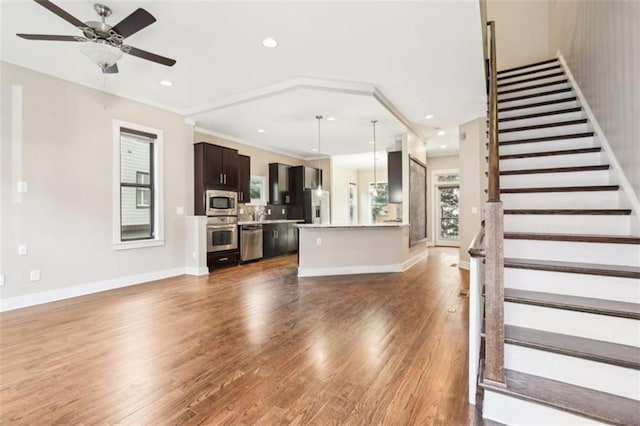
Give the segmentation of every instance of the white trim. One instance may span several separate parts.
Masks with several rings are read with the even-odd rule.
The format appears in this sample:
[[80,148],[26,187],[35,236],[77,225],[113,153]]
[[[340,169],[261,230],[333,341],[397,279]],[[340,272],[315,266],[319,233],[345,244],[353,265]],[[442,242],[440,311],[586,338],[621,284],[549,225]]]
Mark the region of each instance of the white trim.
[[201,276],[208,275],[209,271],[208,267],[186,267],[185,269],[185,273],[186,275],[197,276]]
[[[115,119],[112,122],[113,149],[112,190],[112,240],[113,250],[120,250],[159,246],[164,245],[164,210],[163,187],[163,130]],[[120,192],[120,136],[122,127],[140,131],[156,135],[154,142],[154,230],[154,238],[149,240],[126,241],[126,242],[121,241]]]
[[20,296],[5,298],[0,300],[0,312],[8,311],[42,304],[76,297],[140,284],[185,274],[185,268],[176,268],[165,270],[145,273],[111,279],[46,291]]
[[250,175],[250,181],[260,181],[262,184],[262,193],[260,198],[253,201],[252,199],[246,204],[252,206],[267,206],[267,201],[269,198],[268,190],[269,192],[269,187],[267,183],[267,179],[265,176],[257,175]]
[[571,71],[562,53],[558,50],[558,58],[563,67],[574,90],[589,120],[600,143],[607,155],[609,161],[619,180],[619,183],[628,199],[637,217],[640,216],[640,202],[617,159],[615,154],[605,134],[599,124],[593,112],[590,108],[585,97]]
[[378,273],[386,273],[403,272],[404,264],[400,263],[401,264],[378,265],[356,266],[337,267],[317,268],[298,268],[298,277],[330,276],[339,275],[352,275]]
[[407,260],[403,263],[403,272],[407,270],[418,263],[420,261],[427,257],[428,257],[428,251],[425,246],[425,250],[421,252],[411,258]]
[[[250,142],[243,139],[219,132],[218,132],[201,127],[197,126],[194,129],[194,133],[196,132],[212,136],[231,142],[233,142],[265,151],[301,160],[308,161],[310,157],[303,157],[287,152],[275,149],[261,145]],[[194,140],[194,144],[198,142]]]
[[11,186],[11,199],[13,204],[21,203],[23,199],[23,193],[17,191],[18,182],[23,180],[23,89],[23,85],[12,85],[11,92],[11,173],[12,177]]
[[458,263],[458,268],[468,270],[470,270],[470,262],[468,261],[460,260],[459,258]]

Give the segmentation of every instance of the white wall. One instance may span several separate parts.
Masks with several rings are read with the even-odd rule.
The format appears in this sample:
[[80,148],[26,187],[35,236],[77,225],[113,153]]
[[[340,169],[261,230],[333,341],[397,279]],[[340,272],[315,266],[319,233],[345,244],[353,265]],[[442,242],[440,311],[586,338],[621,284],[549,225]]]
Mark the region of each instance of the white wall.
[[[181,116],[146,105],[110,95],[9,64],[1,62],[2,120],[2,216],[1,267],[6,279],[4,287],[0,287],[0,298],[4,299],[87,284],[164,271],[181,274],[185,265],[184,246],[185,233],[184,216],[176,215],[176,206],[184,207],[187,214],[193,212],[193,163],[192,130],[186,126]],[[164,137],[164,226],[166,242],[163,246],[119,251],[112,249],[112,206],[113,146],[112,123],[113,118],[162,130]],[[18,194],[16,190],[18,180],[28,182],[29,193]],[[41,270],[41,281],[29,283],[29,270]],[[28,244],[28,256],[17,256],[18,244]],[[13,88],[22,87],[21,109]]]
[[496,41],[498,69],[506,69],[551,58],[548,47],[549,9],[548,0],[487,0],[487,19],[496,21]]
[[[484,117],[459,125],[460,145],[459,156],[460,178],[460,243],[459,256],[461,265],[468,267],[469,258],[468,249],[471,241],[480,228],[481,224],[484,201],[486,197],[483,191],[485,177],[482,165],[486,154],[485,145],[487,141],[486,132],[486,120]],[[477,208],[477,213],[473,213],[473,208]]]
[[351,169],[337,165],[333,162],[331,169],[331,223],[336,224],[349,224],[349,183],[358,183],[358,174],[356,170]]
[[459,169],[459,159],[458,155],[446,155],[448,156],[428,157],[427,164],[427,233],[429,244],[435,244],[434,225],[436,212],[435,209],[435,201],[433,197],[433,185],[432,176],[434,171],[455,169]]
[[615,0],[605,1],[580,1],[557,0],[549,4],[550,34],[549,38],[550,50],[555,56],[556,51],[561,51],[599,123],[636,195],[640,195],[640,112],[640,2]]

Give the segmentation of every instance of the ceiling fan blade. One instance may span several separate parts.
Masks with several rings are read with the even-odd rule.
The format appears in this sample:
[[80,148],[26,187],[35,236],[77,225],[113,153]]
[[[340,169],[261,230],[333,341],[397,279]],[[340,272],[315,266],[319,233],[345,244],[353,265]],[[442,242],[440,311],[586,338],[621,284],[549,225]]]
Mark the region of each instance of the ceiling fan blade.
[[30,34],[19,34],[21,33],[15,35],[28,40],[58,41],[83,42],[87,40],[82,37],[75,36],[57,35]]
[[34,1],[47,9],[60,17],[70,23],[76,27],[83,28],[87,26],[86,24],[73,16],[67,12],[51,2],[47,0],[34,0]]
[[126,38],[157,21],[149,12],[141,8],[139,8],[110,29],[119,34],[124,38]]
[[117,63],[114,63],[114,64],[104,69],[103,68],[103,73],[108,74],[114,74],[119,72],[118,68]]
[[145,51],[131,46],[124,45],[120,48],[123,52],[137,57],[151,61],[168,66],[173,66],[176,62],[176,60],[168,58]]

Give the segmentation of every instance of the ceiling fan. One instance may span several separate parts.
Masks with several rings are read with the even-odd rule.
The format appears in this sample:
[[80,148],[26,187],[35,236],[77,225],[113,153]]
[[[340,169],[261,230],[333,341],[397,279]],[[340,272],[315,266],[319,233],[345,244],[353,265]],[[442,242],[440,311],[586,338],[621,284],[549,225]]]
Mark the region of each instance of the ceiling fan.
[[83,36],[29,34],[16,34],[20,37],[29,40],[58,41],[81,42],[80,51],[100,67],[103,73],[111,74],[118,73],[117,62],[124,53],[167,66],[173,66],[176,62],[175,60],[123,44],[124,39],[138,32],[157,20],[145,9],[139,8],[114,26],[107,25],[104,20],[113,13],[110,8],[101,4],[95,4],[94,9],[101,18],[101,22],[91,21],[83,22],[48,0],[34,0],[34,1],[73,25],[82,32]]

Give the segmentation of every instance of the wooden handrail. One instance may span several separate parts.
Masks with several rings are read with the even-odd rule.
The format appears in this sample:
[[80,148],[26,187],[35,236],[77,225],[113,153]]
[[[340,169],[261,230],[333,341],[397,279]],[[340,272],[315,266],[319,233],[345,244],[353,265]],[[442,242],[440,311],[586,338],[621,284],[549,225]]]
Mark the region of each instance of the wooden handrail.
[[489,98],[489,133],[488,199],[485,205],[485,229],[484,233],[485,265],[485,365],[484,380],[495,385],[505,386],[504,363],[504,227],[503,205],[500,200],[499,163],[497,71],[496,50],[496,38],[495,23],[491,21],[487,23],[489,31],[489,43],[487,63],[489,70],[488,90]]

